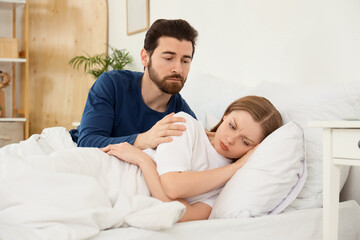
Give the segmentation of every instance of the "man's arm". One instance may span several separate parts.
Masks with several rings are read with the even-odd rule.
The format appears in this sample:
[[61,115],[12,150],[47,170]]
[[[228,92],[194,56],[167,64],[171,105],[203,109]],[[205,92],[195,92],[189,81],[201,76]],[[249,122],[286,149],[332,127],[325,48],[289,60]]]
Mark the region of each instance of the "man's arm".
[[119,94],[113,81],[107,73],[103,73],[96,81],[90,90],[81,120],[80,128],[78,128],[79,136],[77,144],[81,147],[103,147],[108,145],[126,141],[132,143],[136,140],[137,134],[127,136],[115,137],[110,137],[112,132],[115,120],[115,114],[116,94]]
[[159,121],[149,130],[147,132],[120,137],[106,137],[99,135],[93,135],[89,134],[85,136],[78,141],[78,144],[81,148],[82,146],[89,147],[103,147],[111,144],[115,144],[125,142],[132,144],[138,148],[143,150],[147,148],[155,148],[161,143],[172,142],[172,136],[180,136],[186,129],[185,125],[174,124],[177,122],[185,122],[185,119],[181,117],[173,117],[174,113],[171,113]]
[[[150,148],[155,148],[159,143],[168,142],[172,140],[171,136],[181,135],[181,131],[185,130],[185,127],[174,123],[184,121],[184,118],[172,117],[172,114],[165,117],[157,123],[151,129],[144,133],[134,132],[134,134],[121,136],[111,137],[116,126],[116,116],[120,116],[124,119],[129,116],[130,109],[125,109],[118,106],[123,106],[121,102],[116,102],[120,99],[126,99],[124,90],[119,88],[109,74],[105,73],[99,77],[90,90],[82,118],[80,126],[78,129],[79,133],[79,137],[77,143],[79,147],[104,147],[110,144],[115,144],[125,142],[127,142],[136,146],[141,149]],[[135,127],[137,123],[135,119],[129,118],[127,121]],[[124,112],[116,112],[116,106]],[[118,77],[132,77],[124,75],[115,75]],[[124,94],[124,97],[119,98],[120,94]],[[122,125],[121,127],[125,128],[127,127]],[[123,130],[128,131],[128,129]]]

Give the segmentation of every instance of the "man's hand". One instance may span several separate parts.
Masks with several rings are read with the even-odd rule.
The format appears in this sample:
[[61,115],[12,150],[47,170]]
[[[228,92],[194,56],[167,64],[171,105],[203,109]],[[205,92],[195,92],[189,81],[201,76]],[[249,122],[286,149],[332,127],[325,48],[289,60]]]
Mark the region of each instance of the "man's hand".
[[173,124],[179,122],[185,122],[186,120],[181,117],[173,117],[174,113],[172,113],[159,120],[149,131],[145,132],[138,135],[133,145],[140,149],[155,148],[161,143],[171,142],[173,139],[169,136],[179,136],[183,133],[181,132],[186,130],[186,126],[179,124]]

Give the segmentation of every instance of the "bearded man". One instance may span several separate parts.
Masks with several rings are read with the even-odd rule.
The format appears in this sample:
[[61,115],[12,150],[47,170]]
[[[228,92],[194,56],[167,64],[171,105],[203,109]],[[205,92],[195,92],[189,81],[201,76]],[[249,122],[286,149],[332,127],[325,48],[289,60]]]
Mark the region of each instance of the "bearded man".
[[73,140],[80,147],[102,147],[123,142],[127,142],[141,149],[155,148],[161,143],[172,141],[171,136],[181,135],[185,129],[184,125],[174,123],[186,121],[182,118],[172,117],[174,113],[181,111],[187,112],[195,118],[196,116],[179,93],[186,81],[195,49],[195,43],[198,33],[191,25],[184,20],[171,20],[159,19],[153,23],[145,35],[144,46],[141,52],[141,61],[144,66],[144,73],[125,70],[114,70],[103,73],[95,82],[90,90],[79,128],[70,131]]

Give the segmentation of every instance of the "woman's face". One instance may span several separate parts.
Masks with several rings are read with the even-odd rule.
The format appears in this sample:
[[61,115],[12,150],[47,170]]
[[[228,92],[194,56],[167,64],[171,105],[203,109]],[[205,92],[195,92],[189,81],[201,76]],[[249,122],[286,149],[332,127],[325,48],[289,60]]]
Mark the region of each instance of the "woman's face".
[[223,117],[223,122],[218,128],[216,132],[214,137],[211,142],[216,151],[223,156],[232,159],[237,159],[244,155],[248,151],[254,147],[261,142],[262,138],[262,130],[260,124],[254,121],[250,114],[246,111],[240,110],[236,110],[231,112],[227,115]]

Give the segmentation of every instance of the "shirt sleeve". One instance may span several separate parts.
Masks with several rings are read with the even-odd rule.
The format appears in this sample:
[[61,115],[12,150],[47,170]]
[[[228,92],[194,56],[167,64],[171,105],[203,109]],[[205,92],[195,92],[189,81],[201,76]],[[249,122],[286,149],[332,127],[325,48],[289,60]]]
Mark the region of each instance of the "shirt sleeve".
[[114,144],[124,142],[128,142],[133,144],[138,134],[128,135],[130,136],[112,137],[110,138],[115,119],[115,100],[116,102],[115,93],[116,95],[115,85],[107,73],[103,73],[96,81],[90,90],[81,121],[80,128],[78,129],[79,133],[79,137],[77,143],[79,147],[104,147],[110,144]]
[[212,209],[214,205],[216,200],[219,195],[220,194],[215,194],[217,195],[214,195],[210,197],[205,199],[202,199],[198,202],[202,202],[208,205],[209,205]]
[[195,122],[197,121],[189,115],[181,112],[175,115],[183,117],[186,119],[186,123],[180,123],[185,125],[186,129],[181,136],[173,136],[173,141],[168,143],[164,143],[159,145],[156,150],[155,161],[157,165],[157,170],[160,175],[170,172],[177,172],[190,171],[192,168],[193,145],[195,135],[196,127]]

